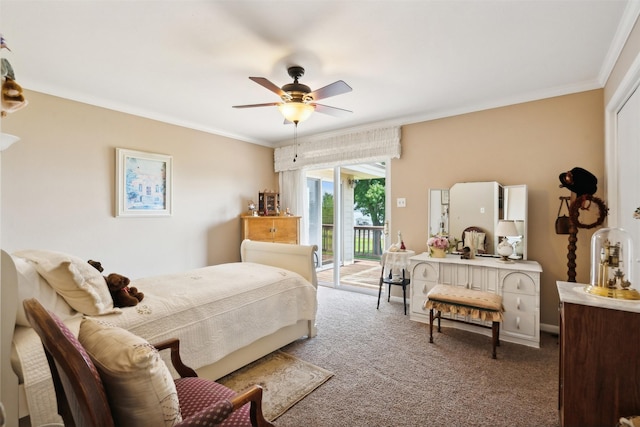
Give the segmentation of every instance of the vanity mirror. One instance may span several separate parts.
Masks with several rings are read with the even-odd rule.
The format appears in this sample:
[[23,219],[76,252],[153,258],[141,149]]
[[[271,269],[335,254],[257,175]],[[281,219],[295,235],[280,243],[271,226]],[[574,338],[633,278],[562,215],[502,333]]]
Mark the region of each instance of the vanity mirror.
[[514,257],[527,260],[527,189],[526,185],[503,186],[496,182],[469,182],[455,184],[449,189],[429,189],[429,235],[438,234],[446,234],[459,240],[463,239],[465,228],[476,227],[484,231],[484,243],[480,245],[480,255],[497,256],[497,247],[499,240],[495,235],[495,228],[499,219],[514,220],[516,226],[522,237],[509,238],[515,249]]

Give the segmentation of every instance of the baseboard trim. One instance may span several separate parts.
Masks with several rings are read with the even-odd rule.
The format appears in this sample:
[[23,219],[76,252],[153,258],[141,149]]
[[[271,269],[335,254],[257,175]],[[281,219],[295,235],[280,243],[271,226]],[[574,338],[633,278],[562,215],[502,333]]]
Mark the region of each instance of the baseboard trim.
[[540,329],[541,331],[550,333],[555,334],[559,334],[559,326],[555,325],[545,324],[540,323]]

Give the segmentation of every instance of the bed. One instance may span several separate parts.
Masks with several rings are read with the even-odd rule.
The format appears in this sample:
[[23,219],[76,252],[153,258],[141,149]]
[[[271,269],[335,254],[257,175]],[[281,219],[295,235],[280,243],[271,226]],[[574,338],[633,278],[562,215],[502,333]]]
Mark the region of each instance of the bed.
[[[22,321],[21,300],[34,294],[40,300],[45,300],[48,308],[60,315],[68,326],[77,333],[82,316],[96,316],[129,330],[151,342],[173,337],[180,338],[183,361],[196,369],[200,376],[215,380],[298,339],[316,336],[317,281],[314,260],[315,246],[292,245],[244,240],[241,246],[241,262],[216,265],[180,273],[132,280],[131,285],[144,292],[145,297],[137,306],[118,309],[110,306],[93,272],[85,269],[86,261],[69,255],[42,251],[24,251],[11,254],[2,251],[0,299],[0,399],[6,410],[8,427],[18,426],[20,419],[29,415],[32,426],[62,423],[56,412],[55,396],[42,346],[34,331]],[[26,291],[25,282],[34,287]]]

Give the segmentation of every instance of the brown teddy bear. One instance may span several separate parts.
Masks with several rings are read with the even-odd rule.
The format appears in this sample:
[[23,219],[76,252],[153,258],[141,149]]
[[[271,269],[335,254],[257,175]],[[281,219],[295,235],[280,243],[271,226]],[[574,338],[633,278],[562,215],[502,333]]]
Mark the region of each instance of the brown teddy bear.
[[[137,305],[144,298],[144,294],[138,291],[136,287],[129,287],[130,282],[129,278],[116,273],[112,273],[105,277],[106,282],[114,303],[114,307],[128,307]],[[104,270],[100,262],[89,259],[88,263],[102,273]]]

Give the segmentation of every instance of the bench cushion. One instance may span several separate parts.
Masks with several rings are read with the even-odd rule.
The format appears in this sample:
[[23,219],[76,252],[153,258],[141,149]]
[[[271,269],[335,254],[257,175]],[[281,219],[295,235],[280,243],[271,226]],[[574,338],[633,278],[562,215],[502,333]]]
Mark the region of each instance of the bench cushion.
[[502,321],[504,309],[501,296],[494,293],[474,290],[454,286],[438,284],[427,295],[427,299],[424,304],[424,309],[433,309],[443,312],[447,312],[467,316],[485,321],[491,321],[498,322]]

